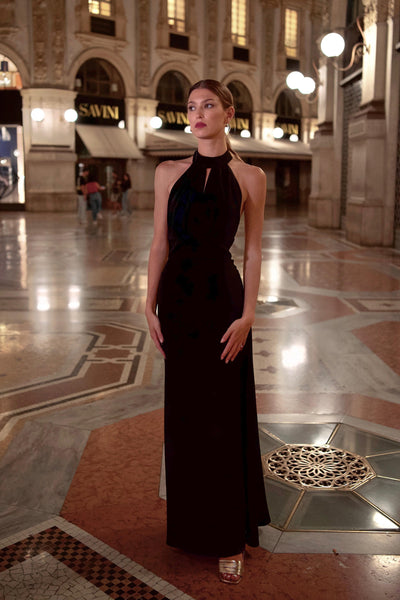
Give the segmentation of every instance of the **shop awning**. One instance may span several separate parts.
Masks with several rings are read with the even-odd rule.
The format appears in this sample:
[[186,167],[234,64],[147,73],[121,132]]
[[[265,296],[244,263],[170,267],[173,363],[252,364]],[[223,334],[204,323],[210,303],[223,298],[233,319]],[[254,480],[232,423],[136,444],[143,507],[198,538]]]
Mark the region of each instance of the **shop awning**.
[[144,157],[125,129],[121,129],[117,127],[92,125],[77,125],[76,128],[78,134],[92,157],[105,158],[139,159]]
[[[264,141],[232,135],[229,138],[233,149],[242,157],[255,158],[287,159],[296,160],[311,160],[311,151],[308,145],[302,142],[294,142],[278,140]],[[146,147],[144,150],[147,155],[163,157],[161,156],[186,156],[194,151],[197,147],[197,140],[192,134],[181,131],[167,130],[162,131],[158,130],[146,135]]]
[[185,133],[184,131],[164,130],[165,131],[156,130],[153,132],[146,134],[146,148],[144,149],[148,155],[155,156],[184,156],[192,153],[197,147],[197,141],[192,134]]

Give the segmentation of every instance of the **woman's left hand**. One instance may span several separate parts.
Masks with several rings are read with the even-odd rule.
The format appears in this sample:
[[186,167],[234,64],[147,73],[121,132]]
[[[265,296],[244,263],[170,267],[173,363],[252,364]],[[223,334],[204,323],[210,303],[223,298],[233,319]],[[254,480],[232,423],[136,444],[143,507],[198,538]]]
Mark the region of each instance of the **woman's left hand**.
[[221,339],[221,343],[226,343],[225,347],[221,355],[221,360],[224,360],[226,364],[234,360],[245,345],[252,323],[247,319],[241,318],[234,321],[229,327]]

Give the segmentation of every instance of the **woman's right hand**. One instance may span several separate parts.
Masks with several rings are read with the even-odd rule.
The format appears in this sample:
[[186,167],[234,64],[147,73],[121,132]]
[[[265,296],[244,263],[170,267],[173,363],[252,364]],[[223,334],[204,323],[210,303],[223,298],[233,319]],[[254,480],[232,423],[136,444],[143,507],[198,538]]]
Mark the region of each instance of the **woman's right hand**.
[[162,346],[164,339],[161,330],[160,322],[157,316],[153,311],[146,312],[146,317],[148,324],[150,335],[154,343],[159,351],[165,360],[166,356]]

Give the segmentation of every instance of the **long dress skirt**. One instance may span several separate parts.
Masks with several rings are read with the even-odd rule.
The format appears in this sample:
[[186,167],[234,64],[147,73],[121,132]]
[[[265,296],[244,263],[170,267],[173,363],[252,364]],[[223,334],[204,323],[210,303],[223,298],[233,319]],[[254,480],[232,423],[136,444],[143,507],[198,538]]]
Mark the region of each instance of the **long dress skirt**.
[[[167,497],[167,544],[193,553],[216,556],[229,556],[241,552],[246,544],[258,546],[258,526],[269,522],[259,447],[252,355],[251,332],[243,349],[234,361],[227,364],[221,360],[223,345],[220,340],[230,324],[242,314],[244,294],[242,280],[227,247],[238,224],[238,202],[230,204],[232,194],[228,194],[225,210],[204,210],[217,199],[221,203],[221,194],[209,193],[213,185],[212,171],[224,180],[223,188],[229,191],[225,178],[233,176],[229,167],[224,165],[226,173],[213,169],[207,180],[208,191],[193,192],[193,174],[189,169],[173,188],[169,202],[170,255],[161,277],[158,292],[158,311],[164,338],[165,362],[165,446]],[[189,231],[192,237],[182,235],[182,219],[185,234]],[[227,234],[226,223],[234,219]],[[220,243],[228,237],[226,245]],[[234,218],[229,212],[234,209]]]

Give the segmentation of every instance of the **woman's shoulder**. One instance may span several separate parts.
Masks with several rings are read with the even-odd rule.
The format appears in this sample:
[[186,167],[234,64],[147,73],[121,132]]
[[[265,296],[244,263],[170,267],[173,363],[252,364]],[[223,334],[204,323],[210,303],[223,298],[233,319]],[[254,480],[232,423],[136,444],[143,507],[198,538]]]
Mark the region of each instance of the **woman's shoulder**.
[[260,191],[264,190],[266,185],[266,176],[264,171],[259,167],[247,163],[238,158],[234,157],[230,163],[234,174],[237,179],[240,186],[245,197],[256,194]]
[[156,171],[163,174],[168,173],[178,173],[185,170],[192,162],[192,157],[176,160],[167,160],[162,162],[157,166]]
[[192,157],[176,160],[167,160],[160,163],[156,168],[156,180],[162,184],[167,185],[169,189],[189,167],[192,162]]
[[254,179],[261,181],[265,179],[265,172],[259,167],[249,164],[238,158],[233,157],[232,161],[232,165],[237,173],[246,180],[249,179]]

